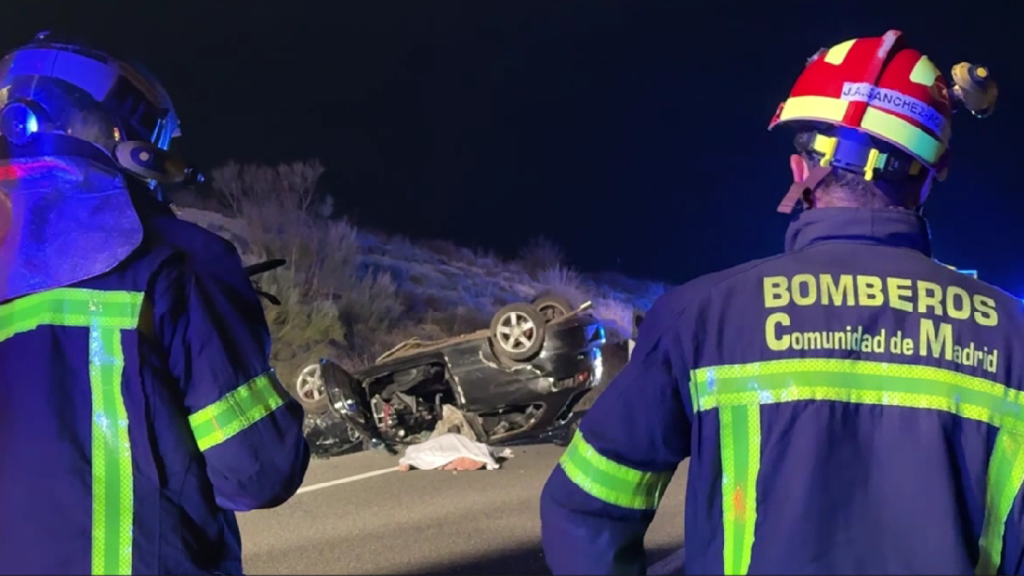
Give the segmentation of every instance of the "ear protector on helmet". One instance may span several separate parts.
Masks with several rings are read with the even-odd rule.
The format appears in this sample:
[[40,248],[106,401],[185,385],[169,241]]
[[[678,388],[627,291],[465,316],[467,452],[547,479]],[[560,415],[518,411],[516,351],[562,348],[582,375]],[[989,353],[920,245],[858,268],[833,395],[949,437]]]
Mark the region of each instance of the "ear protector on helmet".
[[143,179],[152,181],[159,185],[195,186],[203,182],[206,178],[197,168],[184,162],[181,158],[149,142],[141,141],[119,142],[114,148],[113,157],[122,168]]

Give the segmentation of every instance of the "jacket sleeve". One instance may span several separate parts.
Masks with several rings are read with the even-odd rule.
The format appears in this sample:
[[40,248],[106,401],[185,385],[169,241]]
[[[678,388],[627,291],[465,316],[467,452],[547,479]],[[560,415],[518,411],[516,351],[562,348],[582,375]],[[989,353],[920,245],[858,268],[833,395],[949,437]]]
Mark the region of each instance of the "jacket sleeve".
[[644,320],[632,357],[584,417],[579,429],[544,487],[541,498],[542,543],[548,564],[554,574],[645,574],[647,569],[643,540],[660,500],[678,464],[690,454],[690,424],[681,390],[689,384],[680,355],[675,353],[677,315],[664,295],[651,309]]
[[175,266],[158,276],[153,292],[155,330],[167,350],[170,370],[181,386],[193,437],[205,460],[217,504],[226,510],[243,511],[277,506],[293,496],[301,484],[311,455],[302,433],[303,409],[283,388],[269,364],[270,337],[262,306],[233,248],[230,254],[221,253],[184,266]]

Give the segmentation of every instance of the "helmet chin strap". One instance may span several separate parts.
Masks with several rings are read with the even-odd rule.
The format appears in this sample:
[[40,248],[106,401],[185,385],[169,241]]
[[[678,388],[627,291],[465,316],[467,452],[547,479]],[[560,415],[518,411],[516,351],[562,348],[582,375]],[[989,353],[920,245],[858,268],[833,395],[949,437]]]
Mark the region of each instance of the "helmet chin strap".
[[[793,183],[778,206],[777,211],[784,214],[792,214],[798,206],[802,209],[808,208],[804,199],[807,194],[815,191],[821,182],[831,171],[831,167],[814,166],[808,172],[808,176],[804,181]],[[924,216],[924,202],[928,197],[934,178],[934,174],[929,172],[920,194],[920,200],[914,211],[919,215]]]
[[919,209],[924,203],[930,194],[931,188],[936,178],[934,171],[929,171],[923,184],[920,192],[918,205]]

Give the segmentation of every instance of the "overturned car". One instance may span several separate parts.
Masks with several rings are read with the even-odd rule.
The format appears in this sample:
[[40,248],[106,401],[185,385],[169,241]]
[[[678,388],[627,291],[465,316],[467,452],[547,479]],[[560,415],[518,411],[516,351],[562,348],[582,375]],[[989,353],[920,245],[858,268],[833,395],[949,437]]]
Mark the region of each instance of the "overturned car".
[[598,320],[589,313],[589,303],[574,310],[563,298],[544,295],[530,303],[514,303],[503,307],[494,315],[489,329],[434,342],[407,341],[380,357],[375,364],[351,374],[328,359],[307,367],[299,378],[296,394],[307,408],[306,435],[316,455],[329,456],[376,446],[392,449],[396,445],[418,443],[436,432],[459,432],[486,443],[503,444],[531,438],[571,424],[575,405],[603,380],[602,348],[606,333]]

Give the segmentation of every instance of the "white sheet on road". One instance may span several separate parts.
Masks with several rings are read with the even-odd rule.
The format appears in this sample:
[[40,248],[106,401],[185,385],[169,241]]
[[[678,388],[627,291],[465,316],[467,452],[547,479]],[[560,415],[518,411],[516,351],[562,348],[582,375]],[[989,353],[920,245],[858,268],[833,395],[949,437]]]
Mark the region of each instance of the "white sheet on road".
[[430,470],[439,469],[460,458],[468,458],[484,464],[487,470],[494,470],[500,468],[490,449],[487,445],[473,441],[460,434],[446,433],[432,438],[422,443],[408,446],[405,453],[399,460],[400,466],[406,466],[422,470]]

